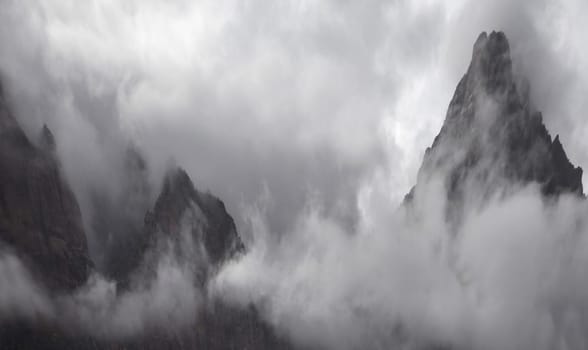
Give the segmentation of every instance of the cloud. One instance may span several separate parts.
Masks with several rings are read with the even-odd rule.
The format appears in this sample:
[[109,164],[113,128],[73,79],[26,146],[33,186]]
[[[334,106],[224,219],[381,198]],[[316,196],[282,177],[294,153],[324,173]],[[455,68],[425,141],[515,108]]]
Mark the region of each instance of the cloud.
[[16,318],[22,318],[28,320],[45,317],[53,313],[52,307],[42,287],[35,283],[32,277],[21,261],[10,252],[3,248],[0,252],[0,323]]
[[[336,2],[308,6],[295,2],[269,6],[262,2],[216,4],[212,2],[195,3],[180,1],[119,4],[105,1],[89,6],[72,2],[28,3],[6,2],[4,38],[11,48],[3,56],[3,72],[8,78],[26,124],[33,131],[44,120],[54,128],[66,172],[83,202],[89,187],[100,187],[116,193],[118,179],[104,175],[105,169],[116,169],[120,150],[130,138],[140,146],[153,165],[154,173],[161,174],[170,157],[189,171],[201,187],[208,188],[229,202],[229,207],[237,209],[241,202],[253,200],[266,185],[276,194],[275,225],[278,231],[288,226],[289,211],[301,208],[308,192],[317,191],[330,207],[352,198],[358,179],[381,161],[383,153],[379,135],[374,136],[382,114],[380,109],[394,92],[394,79],[370,66],[381,45],[385,23],[378,9],[386,6],[375,3],[372,10],[349,5],[342,9]],[[20,42],[34,42],[32,46],[20,47]],[[27,108],[31,99],[38,110]],[[361,17],[352,16],[344,11],[353,11]],[[29,75],[29,70],[43,73]],[[326,15],[340,12],[332,18]]]
[[88,334],[101,339],[126,339],[146,334],[150,331],[171,331],[178,332],[195,323],[199,308],[202,303],[202,296],[195,285],[193,271],[187,269],[168,257],[164,257],[157,265],[154,279],[145,281],[143,285],[127,291],[117,291],[116,283],[108,280],[98,274],[91,276],[87,283],[72,296],[65,296],[55,301],[62,313],[64,319],[58,321],[67,329],[73,328],[82,334]]
[[258,214],[251,217],[256,232],[261,233],[251,251],[240,260],[232,263],[221,272],[212,288],[214,292],[239,305],[247,305],[252,302],[260,307],[268,321],[286,332],[295,343],[336,349],[381,348],[399,347],[414,349],[441,346],[458,349],[582,349],[588,340],[583,333],[588,296],[585,292],[588,281],[583,275],[588,259],[588,232],[585,219],[586,203],[575,197],[563,196],[557,201],[545,202],[536,186],[522,188],[510,195],[492,198],[482,209],[470,209],[457,233],[446,221],[443,202],[444,192],[440,183],[433,182],[423,199],[427,206],[418,220],[377,195],[369,199],[381,210],[370,217],[364,217],[357,231],[350,235],[335,221],[312,208],[300,215],[295,230],[277,243],[263,236],[267,229]]
[[[169,159],[186,168],[200,189],[209,189],[226,202],[243,235],[251,235],[250,253],[221,272],[216,288],[229,299],[255,302],[274,325],[288,330],[295,340],[337,347],[381,346],[395,343],[416,347],[429,342],[465,348],[495,348],[498,340],[502,348],[582,348],[585,301],[581,271],[585,265],[583,204],[566,197],[554,204],[545,205],[531,187],[505,199],[495,199],[482,211],[469,214],[459,235],[451,237],[442,217],[444,203],[433,184],[427,194],[426,220],[412,224],[397,206],[414,182],[423,153],[440,128],[450,97],[470,58],[472,44],[481,30],[503,29],[510,40],[517,71],[530,79],[532,100],[543,113],[549,129],[559,134],[574,164],[587,165],[585,103],[588,82],[584,67],[588,63],[582,30],[587,9],[583,1],[414,1],[282,1],[164,1],[29,1],[3,0],[0,12],[0,70],[21,123],[31,135],[47,122],[55,133],[64,170],[81,203],[87,226],[93,209],[91,194],[98,191],[115,198],[129,186],[123,156],[129,144],[137,144],[149,161],[151,186],[157,187]],[[108,305],[116,322],[126,332],[145,328],[143,321],[125,319],[138,304],[138,313],[158,313],[143,302],[164,290],[156,283],[147,291],[139,291],[137,302],[112,297],[112,283],[98,279],[72,299],[74,303]],[[173,308],[178,298],[198,299],[190,293],[161,298],[162,304]],[[179,272],[162,267],[162,278],[173,278]],[[26,278],[15,285],[33,288]]]
[[452,2],[371,1],[367,3],[289,1],[268,6],[265,1],[235,2],[156,1],[120,3],[100,0],[92,5],[66,1],[33,2],[4,0],[1,70],[7,76],[23,122],[33,133],[43,120],[55,128],[67,172],[79,193],[88,186],[115,187],[116,181],[105,181],[101,169],[115,169],[117,155],[131,139],[140,145],[158,170],[172,157],[188,169],[202,186],[225,198],[236,212],[240,203],[253,201],[266,186],[277,193],[275,216],[288,217],[293,202],[297,210],[304,206],[307,189],[321,192],[329,206],[352,197],[361,177],[384,165],[402,174],[401,191],[410,188],[423,151],[438,129],[453,89],[467,65],[473,41],[481,30],[505,29],[522,70],[531,79],[534,98],[552,129],[560,133],[574,160],[583,163],[582,117],[585,78],[581,69],[586,59],[581,40],[572,29],[584,25],[579,14],[586,11],[582,2],[569,0],[556,5],[544,1]]
[[[193,249],[197,249],[194,245],[187,229],[182,231],[180,241],[160,240],[159,244],[151,247],[140,270],[134,272],[132,285],[125,289],[119,288],[116,282],[109,280],[99,273],[95,271],[83,286],[72,292],[48,291],[33,278],[17,256],[7,251],[2,251],[0,258],[0,323],[10,324],[15,321],[25,321],[33,325],[53,325],[67,336],[91,336],[97,340],[115,341],[133,339],[154,332],[172,332],[176,334],[195,324],[204,299],[198,279],[199,263]],[[178,249],[186,254],[177,255]]]

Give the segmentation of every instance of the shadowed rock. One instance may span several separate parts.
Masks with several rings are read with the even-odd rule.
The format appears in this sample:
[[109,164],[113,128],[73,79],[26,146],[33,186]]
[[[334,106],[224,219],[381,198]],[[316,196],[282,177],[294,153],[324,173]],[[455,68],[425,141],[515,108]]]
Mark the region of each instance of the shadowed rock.
[[157,249],[160,242],[170,242],[176,245],[186,245],[185,239],[182,235],[187,234],[194,249],[187,253],[189,256],[182,257],[182,249],[178,249],[175,253],[178,259],[189,259],[198,262],[197,267],[201,288],[205,285],[209,274],[218,270],[223,263],[235,257],[245,249],[237,231],[233,219],[227,212],[223,202],[211,194],[197,191],[187,173],[182,168],[176,168],[168,172],[164,179],[160,193],[152,209],[145,214],[143,227],[141,231],[130,235],[124,240],[118,242],[119,246],[111,248],[121,252],[110,256],[115,259],[116,265],[111,262],[107,264],[116,268],[115,276],[123,288],[127,288],[137,269],[154,268],[158,258],[158,252],[149,252]]
[[146,221],[146,229],[150,231],[156,230],[173,237],[179,234],[182,220],[187,214],[191,213],[195,220],[189,228],[197,242],[202,241],[210,263],[216,266],[233,257],[244,248],[241,240],[237,233],[234,221],[227,212],[224,203],[212,195],[196,190],[187,173],[180,167],[169,172],[165,178],[161,193],[157,200],[153,211],[147,214]]
[[[127,254],[117,261],[125,266],[126,273],[119,282],[123,288],[128,288],[137,277],[143,281],[154,277],[154,269],[162,253],[157,250],[161,242],[171,243],[174,248],[174,259],[191,263],[195,285],[204,295],[204,306],[199,310],[194,312],[193,326],[186,329],[177,329],[172,332],[154,330],[153,334],[134,337],[122,343],[129,348],[148,348],[152,349],[169,348],[202,349],[291,349],[290,344],[276,335],[275,331],[265,322],[254,307],[243,308],[229,305],[207,294],[207,284],[211,276],[226,262],[237,257],[244,249],[243,243],[237,233],[233,219],[227,212],[223,202],[210,194],[198,191],[185,171],[180,168],[174,168],[166,175],[159,195],[152,210],[145,215],[145,222],[143,231],[132,246],[128,246]],[[192,245],[193,250],[185,245]]]
[[50,130],[47,126],[48,125],[43,125],[43,127],[40,134],[39,141],[39,148],[46,151],[51,152],[55,152],[56,148],[55,138]]
[[[90,265],[85,234],[82,225],[80,209],[73,194],[63,178],[56,160],[48,151],[38,148],[30,142],[12,115],[5,97],[0,94],[0,241],[15,250],[41,280],[51,289],[70,290],[84,283],[88,275]],[[49,129],[45,127],[42,134],[50,135]],[[53,140],[48,146],[55,144]]]

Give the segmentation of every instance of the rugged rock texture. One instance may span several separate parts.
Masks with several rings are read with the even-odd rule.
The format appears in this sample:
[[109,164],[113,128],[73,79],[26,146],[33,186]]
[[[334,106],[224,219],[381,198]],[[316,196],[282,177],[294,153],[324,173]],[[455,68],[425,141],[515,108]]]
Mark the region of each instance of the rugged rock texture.
[[203,289],[210,274],[218,270],[223,262],[236,257],[245,248],[237,232],[233,219],[227,212],[223,202],[211,194],[198,191],[185,171],[179,167],[169,171],[164,180],[161,191],[152,209],[145,214],[143,225],[141,230],[115,213],[109,213],[100,220],[106,224],[102,232],[108,232],[116,224],[127,231],[118,233],[120,237],[110,246],[106,264],[109,275],[119,282],[121,287],[127,288],[138,269],[152,268],[158,258],[157,250],[161,242],[179,245],[193,245],[193,249],[187,252],[178,248],[175,253],[177,259],[191,260],[197,264],[196,268],[200,285]]
[[241,240],[237,233],[233,219],[227,212],[223,202],[209,193],[204,193],[196,190],[190,178],[183,169],[178,168],[169,172],[165,179],[161,193],[156,202],[152,212],[148,212],[145,219],[146,229],[149,235],[159,232],[170,237],[178,236],[181,230],[186,228],[186,223],[182,223],[186,216],[190,216],[192,221],[188,224],[188,228],[196,242],[202,242],[207,259],[214,267],[233,257],[244,248]]
[[274,330],[264,322],[254,307],[244,309],[227,305],[221,301],[207,295],[207,284],[210,278],[224,262],[237,257],[244,249],[243,243],[237,233],[233,219],[227,212],[223,202],[210,194],[198,191],[185,171],[179,167],[168,172],[164,180],[161,191],[152,210],[147,212],[142,233],[129,248],[126,255],[117,261],[124,267],[118,267],[127,274],[119,281],[123,288],[129,287],[133,278],[143,280],[153,277],[152,271],[162,253],[159,249],[162,243],[170,243],[174,248],[174,259],[190,263],[194,272],[195,288],[202,290],[205,306],[195,314],[194,326],[187,329],[152,334],[146,337],[129,339],[122,344],[127,348],[164,349],[182,348],[187,349],[290,349],[290,344],[275,334]]
[[582,183],[582,169],[571,164],[557,136],[553,140],[543,123],[541,112],[533,111],[529,101],[528,90],[524,82],[518,82],[513,74],[508,40],[502,32],[493,32],[489,35],[482,32],[475,43],[471,62],[466,74],[461,79],[450,103],[444,123],[432,146],[427,149],[418,176],[417,184],[406,197],[409,203],[421,186],[436,177],[442,178],[450,205],[447,210],[449,218],[458,216],[465,203],[476,200],[473,196],[485,197],[513,186],[538,183],[543,193],[548,196],[568,193],[583,194]]
[[[211,195],[197,190],[186,172],[179,167],[168,172],[164,179],[160,193],[152,208],[145,215],[143,228],[137,232],[118,212],[109,212],[104,208],[100,209],[103,232],[117,230],[123,235],[111,243],[105,266],[109,267],[110,274],[118,281],[121,292],[154,278],[157,264],[162,255],[170,253],[165,248],[172,247],[173,257],[181,264],[188,264],[194,275],[194,287],[202,292],[205,305],[199,310],[194,312],[193,326],[186,329],[176,329],[171,332],[153,330],[150,334],[114,342],[102,342],[95,340],[57,337],[57,346],[112,348],[122,347],[132,349],[285,349],[291,348],[261,317],[254,307],[244,308],[234,307],[207,295],[207,283],[224,262],[237,257],[245,249],[233,221],[221,200]],[[133,163],[142,165],[137,170],[146,167],[145,162]],[[138,175],[136,183],[143,183]],[[127,232],[121,232],[121,228],[127,228]]]
[[59,166],[53,154],[55,146],[53,137],[48,128],[44,127],[40,142],[47,149],[41,149],[30,142],[10,112],[5,98],[0,90],[0,241],[16,251],[29,266],[50,289],[63,290],[70,290],[84,283],[89,271],[89,263],[86,239],[82,225],[80,209],[71,191],[61,176]]

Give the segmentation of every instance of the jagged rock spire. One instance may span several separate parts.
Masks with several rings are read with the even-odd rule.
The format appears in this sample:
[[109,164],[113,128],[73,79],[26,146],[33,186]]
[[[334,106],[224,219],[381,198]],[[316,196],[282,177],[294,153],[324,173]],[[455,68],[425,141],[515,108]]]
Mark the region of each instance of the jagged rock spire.
[[473,47],[472,59],[467,71],[460,81],[449,105],[444,123],[432,146],[426,150],[416,186],[406,198],[411,201],[418,188],[434,177],[443,179],[451,212],[460,212],[464,203],[468,201],[468,194],[476,193],[480,198],[509,187],[537,183],[544,195],[556,195],[567,192],[582,195],[582,169],[571,164],[558,137],[553,140],[543,123],[541,113],[531,110],[527,92],[518,87],[513,76],[509,42],[503,32],[481,33]]
[[[153,208],[146,213],[142,233],[134,240],[125,245],[128,254],[118,256],[115,277],[125,287],[135,271],[147,268],[147,272],[154,261],[145,262],[144,257],[149,258],[149,253],[158,248],[159,243],[171,243],[177,247],[176,256],[179,260],[187,259],[196,264],[194,268],[198,283],[202,285],[206,285],[209,273],[217,270],[225,262],[231,259],[244,250],[244,246],[240,237],[237,232],[233,218],[229,215],[222,201],[210,194],[197,190],[186,171],[178,167],[168,171],[163,181],[162,187]],[[182,252],[182,248],[187,248],[186,243],[191,247],[185,257]]]
[[510,47],[507,39],[503,32],[493,32],[488,36],[485,31],[480,34],[474,45],[471,64],[468,73],[471,77],[478,79],[480,83],[484,84],[484,88],[491,92],[500,88],[505,88],[508,84],[512,83],[512,64],[510,54]]

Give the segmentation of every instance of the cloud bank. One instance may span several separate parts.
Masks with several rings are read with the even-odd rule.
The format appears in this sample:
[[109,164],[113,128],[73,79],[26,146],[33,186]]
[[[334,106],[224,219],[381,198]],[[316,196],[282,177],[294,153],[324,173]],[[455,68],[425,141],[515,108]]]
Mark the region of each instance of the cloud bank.
[[[364,216],[356,232],[351,236],[335,221],[312,208],[299,216],[296,230],[277,244],[268,245],[269,240],[259,236],[250,253],[221,272],[211,289],[238,305],[257,304],[272,324],[283,330],[299,345],[336,349],[393,348],[420,349],[441,348],[460,349],[582,349],[586,344],[587,279],[583,272],[588,264],[588,229],[585,217],[588,209],[584,201],[572,196],[562,196],[556,201],[545,201],[536,185],[521,188],[506,196],[493,196],[482,209],[475,207],[466,211],[464,222],[457,231],[445,219],[444,189],[440,181],[428,184],[421,203],[424,215],[415,220],[412,214],[377,195],[369,195],[365,203],[380,208],[375,214]],[[268,232],[259,215],[251,215],[255,232]]]

